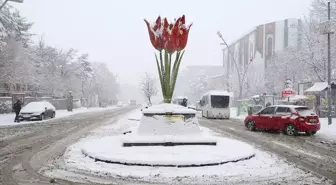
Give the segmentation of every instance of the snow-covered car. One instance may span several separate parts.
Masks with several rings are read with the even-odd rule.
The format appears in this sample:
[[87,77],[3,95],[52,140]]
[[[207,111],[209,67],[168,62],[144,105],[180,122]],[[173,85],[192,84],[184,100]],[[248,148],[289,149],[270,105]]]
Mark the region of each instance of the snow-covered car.
[[314,135],[320,129],[320,125],[319,118],[312,110],[305,106],[281,105],[274,106],[270,106],[263,109],[259,112],[255,114],[252,114],[246,117],[245,121],[245,125],[249,130],[253,131],[257,129],[271,130],[275,130],[284,131],[284,133],[291,136],[296,135],[300,132],[305,132],[309,135]]
[[38,102],[31,102],[29,103],[21,109],[19,116],[19,118],[21,121],[25,120],[29,121],[30,120],[43,120],[47,118],[54,118],[56,114],[56,110],[54,106],[50,103],[45,101],[42,101]]

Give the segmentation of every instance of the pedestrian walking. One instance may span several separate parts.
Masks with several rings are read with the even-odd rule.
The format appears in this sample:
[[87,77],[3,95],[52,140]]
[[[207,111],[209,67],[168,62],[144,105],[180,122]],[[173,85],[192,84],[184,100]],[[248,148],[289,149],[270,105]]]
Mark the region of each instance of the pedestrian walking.
[[16,115],[14,121],[15,122],[20,122],[19,118],[19,114],[21,110],[22,106],[22,104],[20,100],[16,100],[18,101],[14,104],[14,110]]

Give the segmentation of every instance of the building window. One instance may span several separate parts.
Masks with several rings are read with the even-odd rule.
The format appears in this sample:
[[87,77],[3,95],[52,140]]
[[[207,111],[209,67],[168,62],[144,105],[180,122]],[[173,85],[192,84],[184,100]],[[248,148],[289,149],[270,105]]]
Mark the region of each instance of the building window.
[[267,56],[270,57],[272,56],[273,50],[273,40],[270,36],[267,40]]
[[253,60],[254,56],[253,57],[254,50],[253,49],[253,45],[254,44],[250,43],[250,56],[249,60]]

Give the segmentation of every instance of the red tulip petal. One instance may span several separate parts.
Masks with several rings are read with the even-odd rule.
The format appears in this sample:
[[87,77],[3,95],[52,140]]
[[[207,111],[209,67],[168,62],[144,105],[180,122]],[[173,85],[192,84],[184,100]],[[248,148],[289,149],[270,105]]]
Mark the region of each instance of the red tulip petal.
[[155,20],[155,25],[161,25],[161,17],[159,15],[156,21]]
[[161,50],[160,49],[160,48],[158,44],[157,39],[152,28],[151,27],[149,22],[145,19],[144,18],[145,23],[146,23],[149,34],[150,39],[151,43],[155,49]]
[[177,47],[178,49],[176,50],[180,51],[184,49],[186,47],[188,39],[189,33],[190,27],[191,29],[192,24],[190,24],[187,28],[183,27],[185,28],[182,28],[179,30],[181,34],[179,38],[178,37],[179,42]]
[[185,24],[185,16],[184,14],[180,20],[182,23],[183,24]]
[[164,29],[167,29],[169,26],[169,24],[166,17],[164,20]]

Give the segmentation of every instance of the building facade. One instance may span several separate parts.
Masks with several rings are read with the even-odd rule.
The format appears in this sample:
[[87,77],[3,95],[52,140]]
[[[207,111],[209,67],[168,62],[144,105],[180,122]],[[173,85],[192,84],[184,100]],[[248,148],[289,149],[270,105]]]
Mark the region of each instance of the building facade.
[[232,82],[238,82],[238,71],[242,79],[243,75],[246,78],[243,85],[245,90],[245,94],[250,92],[259,93],[265,91],[265,72],[269,63],[271,62],[273,56],[278,52],[282,51],[288,47],[299,47],[301,43],[300,29],[302,28],[302,23],[300,19],[285,19],[285,20],[268,23],[257,26],[245,35],[229,45],[229,48],[225,48],[223,51],[223,66],[226,70],[224,75],[229,81],[226,88],[232,91],[237,91],[237,83],[233,84]]

